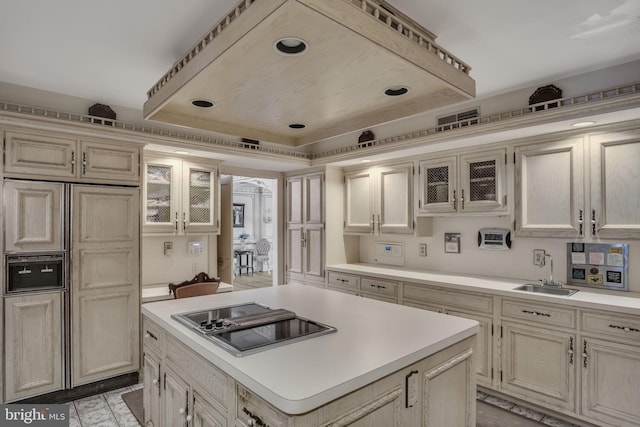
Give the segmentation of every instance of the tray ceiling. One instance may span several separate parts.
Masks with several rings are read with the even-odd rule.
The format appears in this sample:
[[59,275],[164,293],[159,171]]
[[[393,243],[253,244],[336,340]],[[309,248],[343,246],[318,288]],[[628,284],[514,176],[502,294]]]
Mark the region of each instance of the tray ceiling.
[[[365,10],[355,5],[364,3],[359,0],[295,0],[263,1],[243,2],[198,42],[149,92],[149,98],[144,106],[144,118],[195,128],[230,134],[292,146],[299,146],[416,114],[469,99],[475,95],[475,82],[468,75],[469,67],[438,47],[432,40],[432,34],[398,12],[391,15],[376,2],[364,1]],[[284,37],[295,37],[305,41],[309,48],[302,54],[286,56],[274,49],[274,43]],[[408,93],[401,96],[387,96],[384,89],[407,86]],[[215,103],[210,109],[193,106],[192,100],[207,100]],[[290,129],[289,124],[304,124],[303,129]]]

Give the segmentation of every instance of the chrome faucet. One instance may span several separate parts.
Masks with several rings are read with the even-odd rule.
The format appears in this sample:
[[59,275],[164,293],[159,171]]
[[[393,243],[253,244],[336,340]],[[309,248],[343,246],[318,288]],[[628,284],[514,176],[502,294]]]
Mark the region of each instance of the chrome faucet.
[[[562,282],[559,280],[554,280],[553,277],[553,259],[551,255],[545,252],[544,257],[545,258],[549,257],[550,271],[550,275],[548,280],[546,279],[540,279],[540,285],[543,286],[547,285],[550,286],[554,286],[560,288],[562,287]],[[539,267],[543,267],[546,263],[542,263]]]

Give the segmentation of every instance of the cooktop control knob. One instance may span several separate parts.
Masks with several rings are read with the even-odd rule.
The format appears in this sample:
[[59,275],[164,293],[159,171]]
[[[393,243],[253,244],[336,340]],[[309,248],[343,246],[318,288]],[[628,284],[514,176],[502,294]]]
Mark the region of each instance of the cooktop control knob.
[[218,329],[219,328],[223,327],[224,323],[224,321],[220,319],[218,320],[216,320],[215,325]]

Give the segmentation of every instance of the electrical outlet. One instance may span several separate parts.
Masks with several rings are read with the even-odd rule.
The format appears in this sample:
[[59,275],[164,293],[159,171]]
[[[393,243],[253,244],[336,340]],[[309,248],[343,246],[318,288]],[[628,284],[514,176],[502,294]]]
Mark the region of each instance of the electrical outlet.
[[419,244],[419,256],[424,257],[428,256],[427,255],[427,245],[426,243],[423,243]]
[[545,259],[546,251],[543,249],[534,249],[533,252],[534,256],[533,257],[533,264],[542,267],[545,265]]
[[192,272],[195,274],[197,274],[199,269],[199,267],[198,263],[195,263],[195,261],[192,265]]

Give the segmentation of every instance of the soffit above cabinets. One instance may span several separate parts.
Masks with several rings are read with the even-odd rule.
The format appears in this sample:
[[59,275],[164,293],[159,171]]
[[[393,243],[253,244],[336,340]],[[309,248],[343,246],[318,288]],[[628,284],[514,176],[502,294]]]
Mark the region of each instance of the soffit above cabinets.
[[[292,146],[301,146],[466,100],[475,97],[475,81],[468,75],[470,67],[435,44],[435,36],[398,11],[378,0],[243,0],[232,12],[209,32],[150,89],[144,107],[144,117],[148,119]],[[302,54],[285,56],[275,50],[275,41],[286,37],[295,37],[305,41],[309,48]],[[401,97],[384,95],[385,88],[407,86],[410,91]],[[210,109],[192,106],[192,100],[207,100],[215,103]],[[290,129],[292,123],[305,124],[304,129]]]

